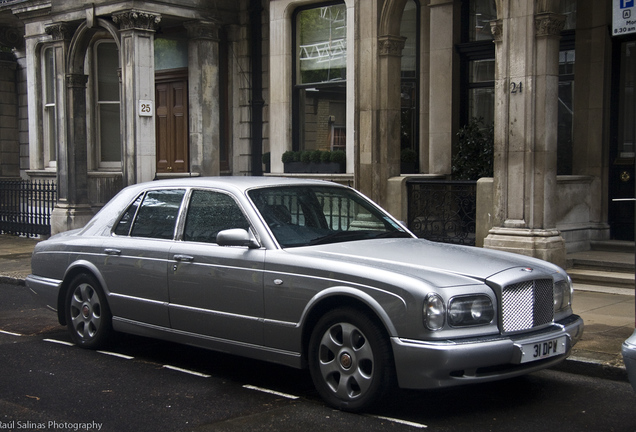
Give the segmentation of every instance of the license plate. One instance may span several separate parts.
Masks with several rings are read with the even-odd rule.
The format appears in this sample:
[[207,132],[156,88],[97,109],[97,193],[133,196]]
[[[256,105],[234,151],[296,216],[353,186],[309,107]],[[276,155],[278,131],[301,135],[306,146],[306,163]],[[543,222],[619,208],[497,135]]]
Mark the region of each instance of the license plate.
[[560,337],[540,342],[524,344],[520,346],[522,351],[521,363],[525,363],[540,360],[551,357],[565,354],[566,350],[566,339],[565,335]]

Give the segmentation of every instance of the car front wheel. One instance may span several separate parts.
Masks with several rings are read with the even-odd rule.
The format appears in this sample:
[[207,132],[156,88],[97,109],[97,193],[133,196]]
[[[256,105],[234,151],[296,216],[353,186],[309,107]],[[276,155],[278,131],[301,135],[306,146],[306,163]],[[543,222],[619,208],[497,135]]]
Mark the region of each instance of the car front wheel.
[[366,409],[376,403],[389,389],[393,383],[394,371],[391,348],[388,337],[376,323],[360,310],[344,308],[332,311],[324,315],[317,324],[311,336],[308,357],[310,372],[315,386],[322,398],[331,405],[339,409],[354,411]]
[[111,334],[111,317],[104,293],[96,279],[92,275],[80,274],[73,279],[69,287],[66,298],[66,321],[72,339],[78,346],[91,349],[96,349],[103,346]]

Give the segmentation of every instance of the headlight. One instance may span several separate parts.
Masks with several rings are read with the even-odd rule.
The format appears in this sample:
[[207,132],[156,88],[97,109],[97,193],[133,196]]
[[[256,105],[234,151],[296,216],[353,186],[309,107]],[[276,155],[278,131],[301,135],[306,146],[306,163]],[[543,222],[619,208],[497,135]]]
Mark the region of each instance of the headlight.
[[559,281],[554,284],[554,313],[559,312],[565,310],[571,306],[572,298],[572,287],[571,280],[568,276],[568,279],[566,280]]
[[478,295],[480,296],[465,296],[453,298],[449,303],[448,318],[449,324],[453,327],[469,326],[482,325],[491,323],[494,317],[494,310],[492,302],[490,298],[486,296]]
[[423,309],[425,326],[430,330],[439,330],[444,326],[446,311],[443,299],[437,294],[431,293],[425,298]]

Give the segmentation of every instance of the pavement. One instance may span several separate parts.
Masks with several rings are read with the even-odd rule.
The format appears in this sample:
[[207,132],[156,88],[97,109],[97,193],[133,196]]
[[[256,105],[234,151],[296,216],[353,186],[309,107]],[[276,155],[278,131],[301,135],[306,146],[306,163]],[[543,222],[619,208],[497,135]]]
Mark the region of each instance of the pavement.
[[[583,318],[585,325],[584,333],[581,339],[575,346],[571,355],[555,369],[569,372],[623,381],[628,379],[621,352],[622,343],[633,333],[635,320],[635,290],[628,288],[613,288],[596,285],[575,284],[573,307],[574,312]],[[0,235],[0,283],[8,283],[22,286],[31,269],[30,264],[32,252],[39,239],[4,235]]]

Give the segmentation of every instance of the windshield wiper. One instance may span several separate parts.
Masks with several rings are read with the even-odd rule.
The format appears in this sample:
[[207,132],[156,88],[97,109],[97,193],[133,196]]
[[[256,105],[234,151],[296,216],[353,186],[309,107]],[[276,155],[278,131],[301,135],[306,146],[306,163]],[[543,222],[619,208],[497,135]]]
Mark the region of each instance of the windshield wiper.
[[367,231],[337,231],[332,233],[325,236],[320,237],[313,239],[306,244],[310,245],[316,245],[349,241],[358,240],[368,238],[369,232]]

